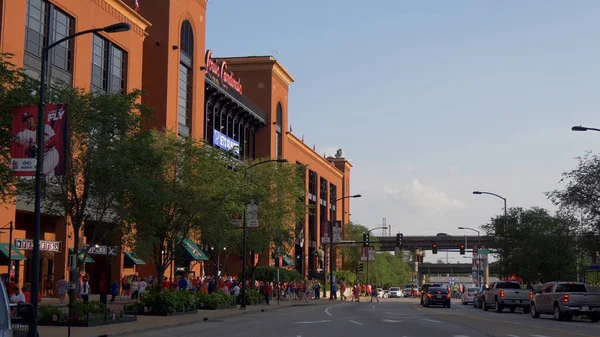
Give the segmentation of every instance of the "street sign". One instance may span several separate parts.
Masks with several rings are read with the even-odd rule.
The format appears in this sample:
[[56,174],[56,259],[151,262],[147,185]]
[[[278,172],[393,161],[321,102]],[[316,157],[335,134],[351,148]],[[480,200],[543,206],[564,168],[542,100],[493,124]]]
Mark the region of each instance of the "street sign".
[[368,249],[369,247],[369,261],[374,261],[375,259],[375,250],[373,246],[369,246]]
[[485,255],[490,254],[490,250],[486,249],[479,249],[478,252],[478,254],[483,255]]

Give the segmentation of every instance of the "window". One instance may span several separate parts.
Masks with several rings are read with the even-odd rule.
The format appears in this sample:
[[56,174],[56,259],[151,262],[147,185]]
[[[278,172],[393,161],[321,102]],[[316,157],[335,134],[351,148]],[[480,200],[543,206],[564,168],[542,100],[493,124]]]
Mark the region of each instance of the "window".
[[180,136],[189,136],[191,127],[193,80],[194,37],[191,25],[189,21],[185,20],[182,25],[180,39],[180,55],[179,78],[178,111],[178,122],[179,128],[178,132]]
[[277,158],[281,158],[282,156],[282,107],[281,103],[278,103],[276,113],[276,154]]
[[[42,51],[43,47],[74,33],[74,19],[59,9],[54,5],[42,0],[27,0],[26,23],[25,41],[24,68],[25,72],[30,76],[36,78],[40,78]],[[55,47],[50,50],[48,72],[48,83],[63,83],[72,84],[73,64],[73,40],[68,40]]]
[[97,34],[94,34],[92,48],[92,62],[91,85],[91,90],[99,92],[113,93],[126,92],[127,59],[127,53],[108,40]]
[[336,187],[334,184],[330,184],[330,206],[333,211],[337,210],[336,209],[337,192],[337,188]]

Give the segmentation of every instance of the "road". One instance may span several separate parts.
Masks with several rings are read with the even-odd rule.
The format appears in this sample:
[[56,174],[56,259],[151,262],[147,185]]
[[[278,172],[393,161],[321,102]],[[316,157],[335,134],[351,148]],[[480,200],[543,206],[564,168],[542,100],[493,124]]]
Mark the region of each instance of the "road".
[[136,333],[125,337],[165,337],[169,336],[194,337],[332,337],[340,336],[351,337],[380,336],[409,337],[600,337],[600,323],[592,323],[583,319],[570,322],[558,322],[551,320],[550,316],[534,319],[522,312],[497,314],[454,303],[450,309],[438,308],[422,308],[415,299],[383,299],[380,303],[365,301],[358,303],[325,301],[322,305],[287,308],[283,309],[229,317],[219,321],[207,321],[179,327]]

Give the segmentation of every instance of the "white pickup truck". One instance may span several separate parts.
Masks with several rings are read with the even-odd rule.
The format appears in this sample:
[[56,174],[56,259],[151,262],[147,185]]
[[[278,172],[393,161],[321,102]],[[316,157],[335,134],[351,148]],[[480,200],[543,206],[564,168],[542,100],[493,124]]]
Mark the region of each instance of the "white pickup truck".
[[569,320],[574,316],[586,316],[593,322],[600,322],[600,293],[595,293],[589,292],[585,284],[577,282],[550,282],[543,285],[542,289],[535,295],[531,302],[531,316],[536,319],[542,314],[549,314],[553,315],[555,320]]
[[502,312],[504,308],[509,308],[510,312],[515,312],[516,308],[522,308],[525,314],[530,312],[530,303],[533,296],[533,292],[527,289],[523,289],[520,283],[515,281],[498,281],[489,285],[488,289],[483,296],[482,306],[484,311],[486,311],[490,308],[494,308],[497,313]]

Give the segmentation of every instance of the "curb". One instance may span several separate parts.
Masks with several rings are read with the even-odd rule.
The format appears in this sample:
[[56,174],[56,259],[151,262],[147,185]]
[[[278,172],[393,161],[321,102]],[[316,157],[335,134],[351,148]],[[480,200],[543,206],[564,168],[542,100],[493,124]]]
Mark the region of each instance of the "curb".
[[[124,336],[137,333],[145,332],[158,329],[166,329],[191,325],[200,323],[205,322],[211,322],[211,319],[208,317],[204,317],[197,320],[192,320],[175,324],[170,324],[159,326],[150,327],[131,330],[126,332],[122,332],[111,334],[106,334],[94,336],[87,336],[90,337],[115,337]],[[223,317],[241,316],[241,315],[253,313],[260,313],[270,311],[275,311],[282,310],[286,308],[299,307],[313,306],[317,306],[322,305],[329,302],[325,302],[321,303],[317,303],[313,304],[303,303],[292,304],[284,306],[275,306],[264,308],[260,310],[252,310],[248,311],[240,310],[229,315],[224,315]],[[219,320],[219,318],[213,318],[212,322],[213,320]]]

